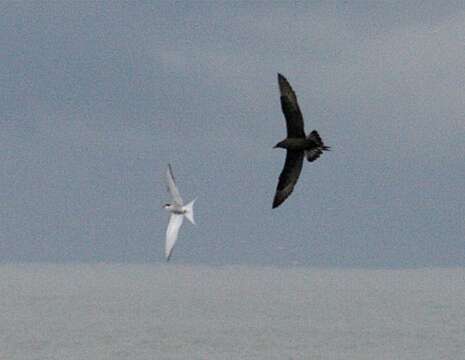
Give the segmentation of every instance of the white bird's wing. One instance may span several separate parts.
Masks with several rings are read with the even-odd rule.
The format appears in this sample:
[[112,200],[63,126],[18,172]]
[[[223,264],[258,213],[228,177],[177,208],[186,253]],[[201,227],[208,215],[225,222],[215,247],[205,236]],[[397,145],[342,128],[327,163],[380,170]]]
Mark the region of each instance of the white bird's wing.
[[167,175],[168,190],[172,196],[175,203],[181,206],[183,205],[183,201],[178,190],[176,186],[174,177],[171,166],[172,165],[168,164]]
[[171,214],[166,234],[165,255],[167,261],[170,259],[174,246],[176,242],[179,230],[183,222],[183,215],[179,214]]

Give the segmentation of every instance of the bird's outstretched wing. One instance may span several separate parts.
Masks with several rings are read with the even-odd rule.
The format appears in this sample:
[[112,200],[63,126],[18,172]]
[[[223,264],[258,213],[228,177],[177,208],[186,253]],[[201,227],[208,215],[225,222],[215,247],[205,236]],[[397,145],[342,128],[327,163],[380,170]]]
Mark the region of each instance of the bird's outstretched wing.
[[174,177],[171,166],[172,165],[168,164],[167,174],[166,172],[167,179],[168,189],[175,203],[182,206],[183,205],[183,201],[178,190],[176,186]]
[[183,215],[179,214],[171,214],[170,220],[168,226],[166,234],[165,255],[167,262],[170,258],[177,239],[179,230],[183,222]]
[[278,184],[272,207],[275,208],[282,204],[286,199],[292,192],[301,172],[302,167],[303,163],[304,151],[295,151],[287,150],[287,153],[285,162],[284,167],[280,175]]
[[278,80],[280,92],[280,97],[282,109],[284,115],[286,120],[288,138],[303,138],[305,137],[303,117],[298,104],[296,95],[291,86],[287,80],[284,76],[278,73]]

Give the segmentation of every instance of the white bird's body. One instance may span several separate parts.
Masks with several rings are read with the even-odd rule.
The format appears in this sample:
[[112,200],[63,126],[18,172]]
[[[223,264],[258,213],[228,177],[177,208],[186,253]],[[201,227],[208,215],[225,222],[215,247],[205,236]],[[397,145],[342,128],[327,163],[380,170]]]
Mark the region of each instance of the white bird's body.
[[193,206],[196,199],[193,200],[185,205],[176,186],[173,173],[170,165],[168,165],[167,174],[168,189],[173,199],[173,203],[164,205],[164,209],[169,210],[171,214],[166,234],[165,255],[167,262],[170,258],[177,239],[179,230],[183,222],[184,215],[191,223],[195,224],[193,210]]

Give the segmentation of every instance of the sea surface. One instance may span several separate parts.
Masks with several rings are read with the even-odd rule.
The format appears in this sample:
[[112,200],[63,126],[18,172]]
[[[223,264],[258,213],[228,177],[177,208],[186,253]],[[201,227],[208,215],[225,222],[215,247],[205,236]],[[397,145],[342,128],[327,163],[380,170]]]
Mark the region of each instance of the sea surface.
[[170,265],[119,265],[115,264],[59,265],[0,265],[0,359],[12,360],[121,359],[341,359],[373,360],[380,359],[456,360],[465,359],[465,269],[369,270],[326,270],[311,268],[285,268],[234,266],[221,267]]

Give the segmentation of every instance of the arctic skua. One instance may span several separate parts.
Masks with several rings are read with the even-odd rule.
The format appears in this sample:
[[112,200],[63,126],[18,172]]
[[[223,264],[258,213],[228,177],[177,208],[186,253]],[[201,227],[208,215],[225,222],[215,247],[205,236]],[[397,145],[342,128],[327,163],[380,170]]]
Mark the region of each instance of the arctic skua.
[[303,117],[298,104],[296,95],[291,86],[285,77],[278,73],[278,80],[280,92],[280,98],[282,110],[286,121],[287,131],[287,138],[275,145],[275,148],[283,148],[287,150],[287,153],[284,167],[280,175],[275,196],[273,202],[273,208],[280,206],[289,196],[292,192],[297,182],[302,169],[304,157],[310,162],[314,161],[321,155],[323,151],[327,151],[331,148],[324,145],[317,131],[313,130],[307,137],[305,133]]

